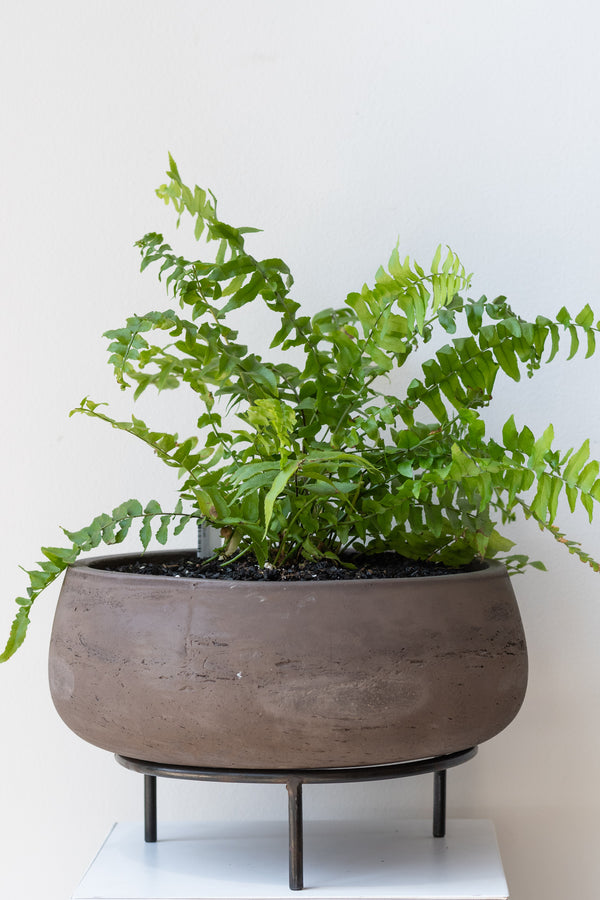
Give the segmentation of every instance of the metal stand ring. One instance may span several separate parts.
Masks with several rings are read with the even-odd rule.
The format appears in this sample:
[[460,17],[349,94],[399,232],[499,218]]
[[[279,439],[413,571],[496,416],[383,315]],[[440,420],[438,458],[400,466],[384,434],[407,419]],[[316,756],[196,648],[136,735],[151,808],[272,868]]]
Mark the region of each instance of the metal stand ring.
[[115,754],[115,760],[124,767],[144,775],[145,819],[145,842],[155,842],[157,838],[157,818],[156,777],[163,777],[205,781],[246,783],[272,783],[285,784],[288,792],[289,841],[289,882],[291,890],[301,890],[303,886],[303,835],[302,784],[315,784],[362,782],[391,779],[429,773],[434,773],[433,837],[444,837],[446,824],[446,771],[473,758],[477,752],[477,746],[454,753],[412,761],[373,766],[313,769],[243,769],[207,768],[166,764],[134,759]]

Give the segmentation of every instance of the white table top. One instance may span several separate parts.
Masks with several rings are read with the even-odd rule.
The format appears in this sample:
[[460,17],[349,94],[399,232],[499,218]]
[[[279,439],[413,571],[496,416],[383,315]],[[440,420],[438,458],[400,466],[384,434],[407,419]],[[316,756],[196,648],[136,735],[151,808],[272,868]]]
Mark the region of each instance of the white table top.
[[492,823],[487,820],[448,820],[446,838],[432,838],[430,820],[398,820],[391,822],[306,821],[304,825],[304,891],[292,892],[288,886],[287,822],[177,823],[158,821],[158,843],[144,844],[143,823],[115,824],[71,900],[246,900],[269,900],[294,897],[309,900],[325,898],[390,898],[406,900],[507,900],[508,892]]

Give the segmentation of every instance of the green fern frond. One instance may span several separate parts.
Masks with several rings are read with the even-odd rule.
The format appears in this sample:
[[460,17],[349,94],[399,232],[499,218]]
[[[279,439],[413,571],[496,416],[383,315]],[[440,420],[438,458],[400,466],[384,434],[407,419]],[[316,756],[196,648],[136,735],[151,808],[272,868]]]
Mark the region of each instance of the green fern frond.
[[37,568],[24,570],[28,577],[27,597],[16,599],[19,609],[14,619],[4,651],[0,655],[0,663],[8,660],[23,643],[29,624],[29,612],[40,593],[52,584],[83,553],[95,548],[101,544],[112,545],[122,542],[130,530],[134,520],[142,520],[139,535],[143,549],[147,548],[153,535],[152,528],[155,520],[159,518],[159,527],[154,530],[154,536],[159,543],[166,544],[169,527],[177,520],[173,533],[178,533],[190,520],[204,518],[196,511],[184,513],[180,500],[172,512],[164,512],[157,500],[151,500],[144,508],[138,500],[129,500],[115,508],[111,513],[105,513],[98,516],[87,526],[77,531],[62,530],[71,543],[70,547],[43,547],[41,551],[45,559],[36,564]]

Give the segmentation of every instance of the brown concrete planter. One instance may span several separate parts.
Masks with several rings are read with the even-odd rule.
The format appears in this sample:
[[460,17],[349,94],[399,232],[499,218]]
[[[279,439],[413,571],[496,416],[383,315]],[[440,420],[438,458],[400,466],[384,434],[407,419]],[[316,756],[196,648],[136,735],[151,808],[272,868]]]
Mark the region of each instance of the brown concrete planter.
[[51,641],[49,671],[52,696],[59,714],[73,731],[92,744],[125,756],[164,763],[210,767],[265,768],[307,768],[374,765],[451,753],[490,739],[510,723],[523,701],[527,679],[527,656],[521,621],[510,581],[503,566],[492,561],[482,571],[416,579],[296,583],[216,581],[115,573],[98,567],[103,560],[91,560],[68,569],[59,600]]

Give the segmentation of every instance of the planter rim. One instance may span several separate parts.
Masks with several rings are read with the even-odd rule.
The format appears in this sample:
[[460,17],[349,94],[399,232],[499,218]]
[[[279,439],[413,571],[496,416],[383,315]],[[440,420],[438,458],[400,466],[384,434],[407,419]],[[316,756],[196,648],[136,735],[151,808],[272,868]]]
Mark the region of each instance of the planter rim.
[[357,583],[374,584],[429,582],[442,583],[459,579],[473,580],[504,578],[509,577],[505,566],[501,561],[485,558],[481,567],[468,571],[458,571],[441,575],[409,576],[390,578],[350,579],[334,579],[276,580],[211,578],[177,577],[147,573],[138,573],[122,572],[103,568],[103,564],[111,564],[126,563],[143,557],[149,560],[160,558],[176,558],[188,553],[194,554],[196,549],[177,549],[144,553],[136,552],[121,554],[96,556],[74,562],[67,568],[93,572],[94,576],[109,579],[122,578],[141,580],[153,579],[173,584],[213,587],[217,585],[226,585],[230,589],[245,589],[252,585],[263,588],[268,585],[275,585],[293,590],[304,590],[307,585],[326,585],[333,590],[344,590],[348,585]]

